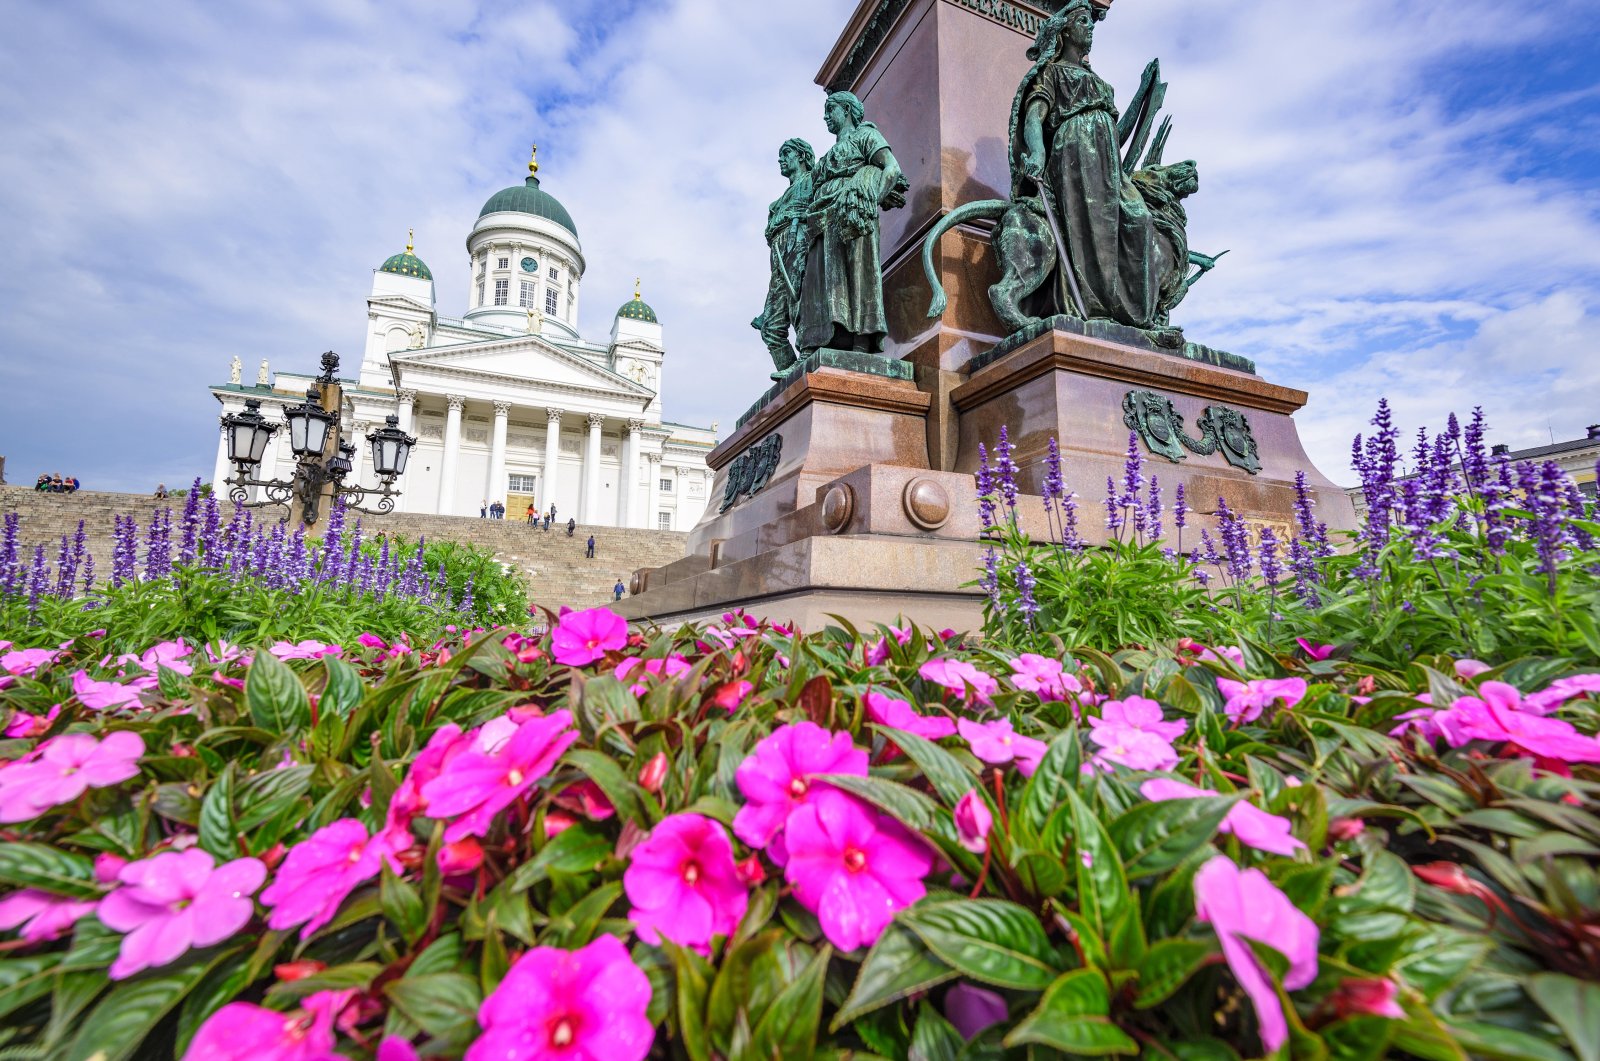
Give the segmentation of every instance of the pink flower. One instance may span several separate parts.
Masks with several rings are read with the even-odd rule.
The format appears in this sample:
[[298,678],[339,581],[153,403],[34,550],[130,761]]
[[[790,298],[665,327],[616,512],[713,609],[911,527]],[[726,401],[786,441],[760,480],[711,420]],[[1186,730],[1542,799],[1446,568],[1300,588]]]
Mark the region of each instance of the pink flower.
[[1398,988],[1394,981],[1384,978],[1343,979],[1327,1001],[1339,1017],[1367,1015],[1403,1020],[1407,1016],[1396,1000]]
[[268,649],[271,654],[281,660],[312,660],[328,655],[338,656],[342,654],[342,648],[336,645],[330,645],[314,640],[308,639],[294,643],[278,641]]
[[1113,763],[1135,770],[1175,770],[1180,756],[1170,743],[1155,733],[1123,726],[1106,726],[1091,731],[1090,740],[1101,748],[1090,762],[1109,773]]
[[183,661],[191,654],[191,648],[180,639],[176,641],[162,642],[145,651],[142,655],[124,654],[118,658],[118,665],[131,663],[152,675],[157,675],[160,669],[164,667],[186,676],[193,674],[193,666]]
[[255,913],[251,897],[266,879],[266,865],[254,858],[240,858],[217,867],[211,855],[197,847],[178,852],[166,852],[123,866],[117,876],[122,885],[101,900],[96,914],[111,929],[125,933],[118,957],[108,970],[111,979],[123,979],[141,970],[169,964],[192,947],[206,947],[220,942],[241,931]]
[[710,702],[732,714],[738,709],[754,690],[754,684],[746,680],[735,680],[722,685],[710,696]]
[[1153,700],[1138,696],[1129,696],[1122,700],[1109,700],[1102,705],[1100,718],[1091,717],[1087,720],[1092,731],[1103,727],[1131,729],[1151,733],[1168,743],[1174,740],[1188,728],[1185,720],[1166,722],[1160,704]]
[[1219,677],[1216,684],[1226,698],[1224,710],[1236,725],[1253,721],[1275,702],[1281,700],[1285,708],[1292,708],[1305,697],[1308,682],[1301,678],[1269,679],[1256,679],[1244,682]]
[[57,704],[52,706],[45,716],[36,716],[20,710],[15,711],[5,728],[3,736],[12,739],[28,739],[43,735],[60,715],[61,705]]
[[38,648],[9,651],[0,656],[0,670],[11,675],[33,676],[39,669],[50,664],[55,660],[57,653],[51,650]]
[[369,837],[366,827],[358,819],[346,818],[331,822],[291,849],[275,873],[273,882],[260,894],[261,903],[273,908],[267,924],[272,929],[286,929],[304,923],[301,938],[306,938],[333,918],[345,898],[358,886],[378,875],[384,861],[397,873],[402,871],[385,836]]
[[375,1061],[418,1061],[418,1056],[415,1049],[409,1041],[396,1036],[388,1036],[381,1041],[376,1052]]
[[945,995],[944,1004],[945,1016],[966,1041],[970,1041],[987,1028],[1007,1019],[1008,1007],[1005,998],[998,993],[963,982],[956,983]]
[[1490,681],[1479,686],[1480,697],[1463,697],[1456,700],[1449,711],[1436,714],[1432,721],[1436,724],[1457,724],[1460,735],[1470,740],[1505,741],[1537,758],[1565,763],[1584,762],[1600,762],[1600,740],[1580,734],[1571,724],[1559,719],[1543,717],[1533,712],[1520,710],[1522,702],[1520,692],[1506,683]]
[[1010,665],[1015,673],[1012,680],[1016,688],[1037,693],[1042,700],[1065,700],[1068,693],[1082,692],[1082,685],[1075,676],[1066,674],[1062,661],[1026,652],[1010,661]]
[[[1285,856],[1293,856],[1297,850],[1305,849],[1306,845],[1292,835],[1292,825],[1289,819],[1263,811],[1247,801],[1241,801],[1233,806],[1219,826],[1219,832],[1235,835],[1246,846]],[[1145,798],[1154,802],[1220,795],[1216,791],[1165,778],[1153,778],[1140,784],[1140,792]]]
[[141,706],[138,688],[111,681],[99,681],[90,679],[85,671],[79,670],[73,675],[72,682],[74,694],[85,707],[97,710],[112,708]]
[[201,1025],[184,1056],[184,1061],[343,1061],[343,1056],[334,1052],[336,1041],[333,1023],[355,992],[345,990],[316,992],[304,1000],[303,1009],[288,1013],[273,1011],[250,1003],[232,1002],[218,1010]]
[[139,774],[138,760],[146,750],[142,739],[136,734],[120,731],[109,734],[101,741],[82,733],[65,734],[43,742],[29,761],[15,764],[0,772],[0,824],[31,820],[53,807],[76,800],[86,789],[114,786]]
[[640,769],[637,780],[641,788],[648,792],[658,793],[669,771],[670,763],[665,752],[658,752]]
[[1543,715],[1559,707],[1567,701],[1574,698],[1600,692],[1600,674],[1581,674],[1556,680],[1547,689],[1528,695],[1522,702],[1522,708]]
[[1206,862],[1193,879],[1197,920],[1211,924],[1220,941],[1227,964],[1255,1007],[1264,1046],[1269,1053],[1278,1050],[1288,1039],[1287,1022],[1269,974],[1259,962],[1245,938],[1252,939],[1276,949],[1288,959],[1289,969],[1283,980],[1284,989],[1292,991],[1306,987],[1315,980],[1318,967],[1319,928],[1258,869],[1241,870],[1229,858],[1219,855]]
[[453,759],[440,775],[423,787],[430,818],[457,818],[443,833],[447,843],[469,835],[485,835],[499,812],[521,797],[550,771],[568,746],[577,739],[578,733],[571,728],[572,717],[569,711],[563,710],[523,723],[505,745],[491,754],[473,749]]
[[92,912],[97,904],[95,900],[75,900],[31,889],[24,889],[15,892],[0,900],[0,930],[20,929],[19,938],[27,942],[44,942],[56,939],[68,932],[78,919]]
[[430,781],[437,777],[450,759],[466,751],[473,743],[473,736],[464,736],[454,723],[449,723],[434,732],[424,749],[413,761],[410,769],[391,798],[387,812],[384,833],[395,851],[404,851],[415,842],[409,829],[413,818],[426,813],[427,805],[421,790]]
[[940,658],[928,660],[921,665],[918,672],[919,676],[957,693],[964,700],[974,698],[981,703],[990,704],[999,687],[995,678],[964,661]]
[[593,609],[569,612],[561,617],[552,635],[551,650],[557,662],[570,666],[585,666],[603,657],[607,652],[624,648],[628,640],[626,619],[606,608],[598,607]]
[[736,780],[747,801],[733,819],[733,832],[741,841],[755,848],[766,848],[783,829],[792,812],[809,802],[814,793],[810,779],[819,774],[868,775],[868,753],[854,747],[849,733],[832,733],[808,721],[782,726],[758,743],[752,755],[746,757],[736,770]]
[[909,906],[926,894],[922,878],[932,870],[932,854],[894,819],[837,790],[824,789],[789,818],[785,837],[788,859],[785,873],[799,902],[817,915],[827,939],[844,952],[874,943],[898,910]]
[[876,724],[906,731],[935,741],[956,733],[956,724],[949,719],[941,716],[925,716],[915,711],[910,704],[900,699],[869,689],[864,698],[867,717]]
[[953,815],[959,842],[970,851],[981,854],[987,850],[987,837],[991,829],[993,818],[986,801],[977,789],[970,789],[959,799],[954,809]]
[[[602,789],[592,779],[584,778],[563,787],[553,798],[554,804],[592,821],[604,821],[614,816],[615,808]],[[640,782],[643,787],[645,778],[641,775]],[[665,753],[657,753],[665,761]]]
[[364,632],[356,637],[357,643],[367,648],[377,650],[383,650],[388,647],[383,638],[371,633]]
[[651,1049],[655,1032],[646,1014],[651,996],[650,982],[615,936],[601,934],[585,948],[570,952],[547,946],[535,947],[518,959],[479,1009],[479,1021],[485,1032],[467,1050],[464,1061],[642,1061]]
[[1475,659],[1464,658],[1455,661],[1454,668],[1457,676],[1464,680],[1469,680],[1483,673],[1492,669],[1491,665]]
[[456,842],[442,845],[437,854],[437,864],[443,877],[461,876],[473,872],[481,865],[484,855],[481,845],[472,836]]
[[1311,661],[1321,661],[1330,658],[1337,649],[1336,645],[1322,645],[1316,644],[1304,638],[1296,638],[1297,643]]
[[642,696],[649,690],[649,679],[674,679],[692,670],[692,666],[680,655],[675,654],[669,657],[645,660],[630,658],[623,660],[614,671],[614,676],[620,681],[629,681],[628,676],[637,670],[641,671],[638,677],[630,687],[630,692],[636,697]]
[[1245,669],[1243,650],[1235,646],[1219,646],[1213,647],[1194,643],[1201,650],[1197,657],[1198,661],[1223,662],[1230,663],[1241,672]]
[[1048,749],[1048,745],[1043,741],[1016,734],[1009,719],[1003,718],[993,722],[982,723],[966,719],[958,720],[957,727],[960,736],[968,742],[974,755],[982,761],[993,764],[1003,764],[1015,760],[1019,770],[1024,776],[1031,776]]
[[677,814],[665,817],[631,853],[631,861],[623,879],[626,894],[633,905],[628,917],[639,927],[639,937],[648,943],[658,944],[662,935],[676,944],[704,950],[715,936],[731,937],[744,915],[748,901],[747,887],[739,880],[730,839],[720,822],[695,814]]
[[105,884],[111,884],[117,881],[122,868],[128,864],[128,860],[110,853],[100,853],[94,860],[93,869],[96,880]]

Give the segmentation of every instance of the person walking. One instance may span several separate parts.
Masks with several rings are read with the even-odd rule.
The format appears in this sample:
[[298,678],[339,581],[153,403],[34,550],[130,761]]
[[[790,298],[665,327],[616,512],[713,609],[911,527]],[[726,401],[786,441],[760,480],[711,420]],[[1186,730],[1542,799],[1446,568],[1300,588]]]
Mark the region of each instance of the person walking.
[[531,525],[537,523],[536,509],[534,503],[530,501],[527,507],[526,514],[526,521]]
[[614,598],[614,602],[620,602],[625,592],[625,587],[623,582],[619,576],[617,581],[613,588]]
[[566,533],[569,538],[574,536],[576,525],[575,518],[569,517],[569,520],[566,526]]
[[596,539],[592,533],[587,539],[586,552],[586,558],[595,558]]
[[480,518],[487,518],[488,514],[488,502],[487,498],[483,498],[481,503],[480,510]]

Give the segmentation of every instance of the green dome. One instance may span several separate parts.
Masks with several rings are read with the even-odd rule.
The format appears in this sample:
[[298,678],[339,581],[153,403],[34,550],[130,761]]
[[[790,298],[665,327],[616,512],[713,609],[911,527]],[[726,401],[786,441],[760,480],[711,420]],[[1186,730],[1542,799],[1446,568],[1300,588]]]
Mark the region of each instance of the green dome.
[[429,281],[433,279],[429,267],[409,250],[396,254],[388,258],[380,267],[380,271],[407,276],[418,277]]
[[656,313],[651,307],[640,299],[636,293],[635,297],[620,308],[617,312],[616,317],[645,321],[651,323],[659,323]]
[[480,212],[480,218],[488,214],[501,211],[517,212],[542,217],[564,228],[577,237],[576,226],[566,208],[553,196],[543,191],[536,176],[529,176],[523,186],[515,186],[501,190],[489,198]]

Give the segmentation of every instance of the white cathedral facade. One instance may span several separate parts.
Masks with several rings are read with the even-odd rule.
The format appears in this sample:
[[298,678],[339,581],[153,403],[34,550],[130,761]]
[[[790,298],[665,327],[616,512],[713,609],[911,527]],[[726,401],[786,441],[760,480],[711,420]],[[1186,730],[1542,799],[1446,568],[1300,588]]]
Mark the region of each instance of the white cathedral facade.
[[[525,519],[528,505],[586,525],[679,530],[692,529],[708,504],[712,475],[706,459],[716,442],[716,425],[700,429],[663,420],[660,396],[665,354],[662,325],[638,292],[616,312],[606,341],[585,340],[577,329],[585,260],[575,224],[562,203],[540,187],[536,158],[525,182],[490,196],[466,240],[470,273],[469,307],[461,318],[443,316],[436,308],[432,273],[410,245],[374,270],[364,350],[354,379],[348,354],[343,362],[343,437],[357,443],[354,472],[346,481],[374,484],[364,435],[396,413],[400,427],[418,439],[401,480],[397,510],[476,517],[487,503],[505,503],[508,519]],[[254,386],[245,383],[236,357],[229,383],[210,387],[224,415],[243,410],[246,399],[259,399],[262,415],[281,423],[283,409],[301,402],[316,373],[271,372],[263,360]],[[286,431],[278,432],[261,464],[258,479],[289,478],[294,468]],[[233,473],[220,437],[213,483]]]

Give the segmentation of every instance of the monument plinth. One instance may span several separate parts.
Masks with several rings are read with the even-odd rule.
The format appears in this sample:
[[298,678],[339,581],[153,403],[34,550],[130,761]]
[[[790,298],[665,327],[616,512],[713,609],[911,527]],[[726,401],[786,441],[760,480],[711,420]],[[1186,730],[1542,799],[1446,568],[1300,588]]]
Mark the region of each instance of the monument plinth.
[[[1092,545],[1108,541],[1101,514],[1107,479],[1120,480],[1132,434],[1169,501],[1182,484],[1190,510],[1186,545],[1216,526],[1220,501],[1246,519],[1287,533],[1295,522],[1295,476],[1303,472],[1319,518],[1336,531],[1356,524],[1349,499],[1310,464],[1292,419],[1308,395],[1259,378],[1251,360],[1189,341],[1170,321],[1170,311],[1218,259],[1189,249],[1183,200],[1199,189],[1195,163],[1161,164],[1168,124],[1155,125],[1166,88],[1153,61],[1125,110],[1084,60],[1110,0],[863,0],[817,79],[830,93],[824,114],[839,143],[814,162],[804,141],[788,141],[780,158],[791,188],[768,217],[774,275],[760,327],[778,366],[794,362],[783,323],[794,317],[803,353],[739,420],[737,430],[711,454],[714,506],[691,533],[684,560],[634,575],[633,594],[619,609],[631,618],[683,622],[741,607],[811,627],[835,613],[858,623],[910,615],[923,623],[973,629],[982,619],[977,577],[982,555],[975,472],[1006,429],[1020,473],[1022,527],[1037,541],[1051,540],[1041,500],[1048,441],[1057,440],[1067,489],[1078,495],[1080,535]],[[831,324],[837,349],[808,349]]]

